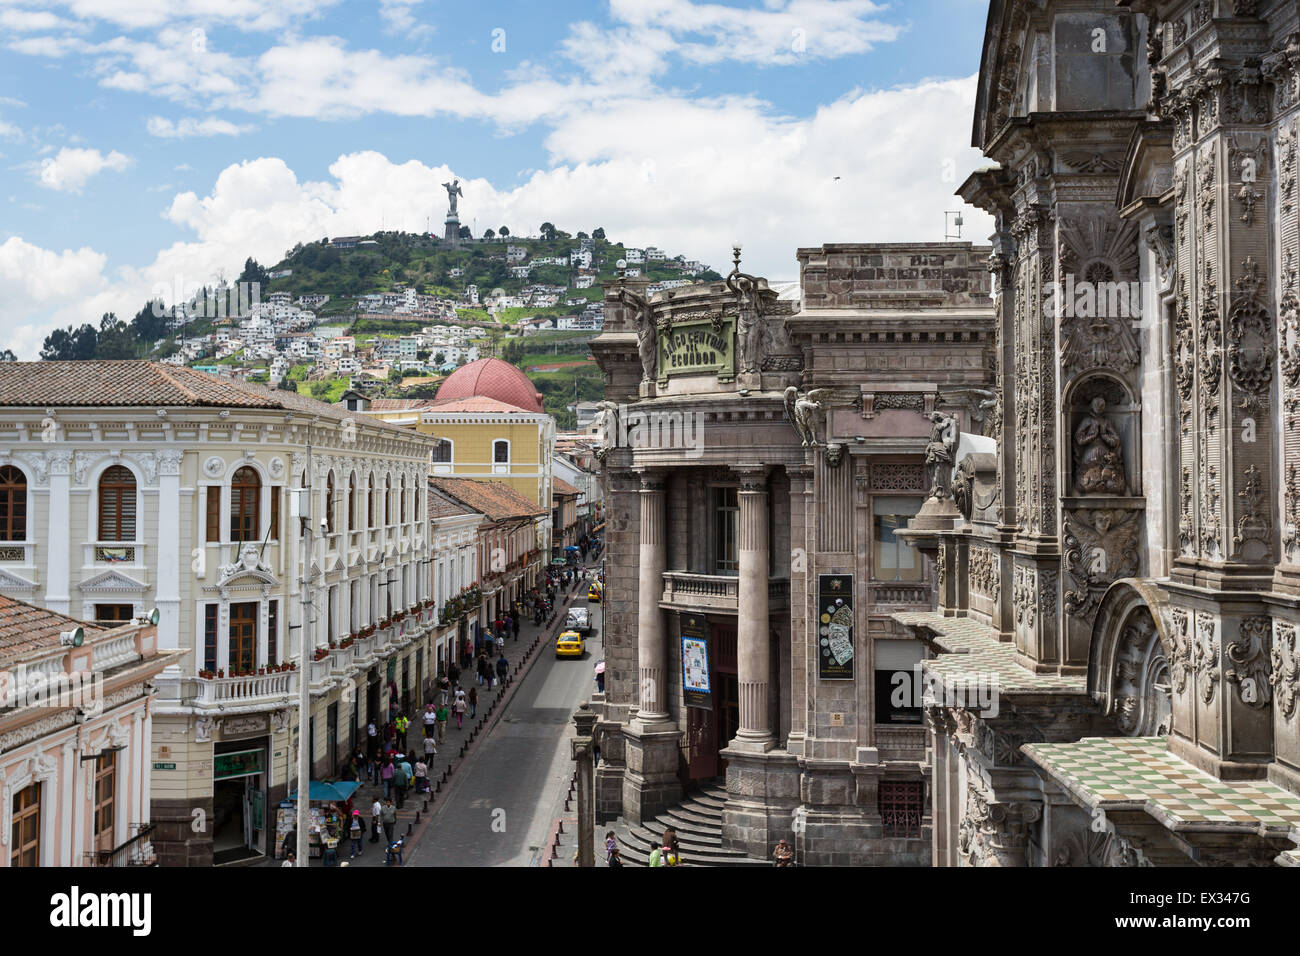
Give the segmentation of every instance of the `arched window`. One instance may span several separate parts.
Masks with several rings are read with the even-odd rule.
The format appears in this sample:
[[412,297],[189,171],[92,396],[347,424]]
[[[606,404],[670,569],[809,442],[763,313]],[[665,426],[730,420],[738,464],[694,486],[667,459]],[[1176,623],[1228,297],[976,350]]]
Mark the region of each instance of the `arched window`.
[[131,470],[119,465],[111,467],[104,472],[99,481],[99,541],[134,541],[136,533],[136,480]]
[[369,476],[368,491],[367,520],[367,529],[373,529],[375,525],[375,508],[376,476],[372,471]]
[[399,519],[400,523],[405,524],[407,520],[407,501],[405,476],[403,475],[400,480],[399,499]]
[[233,542],[260,541],[260,478],[256,470],[246,465],[236,470],[232,478],[231,512],[230,519],[230,540]]
[[509,441],[505,440],[496,440],[493,446],[493,460],[495,464],[508,464],[510,460],[510,450]]
[[349,486],[347,506],[347,530],[350,532],[355,529],[356,515],[356,477],[355,473],[351,473],[349,477]]
[[328,534],[333,534],[335,530],[336,490],[334,476],[332,471],[327,475],[326,498],[326,529]]
[[391,505],[392,499],[391,480],[391,476],[386,476],[384,486],[384,522],[385,526],[391,525]]
[[26,541],[27,491],[26,475],[17,468],[7,465],[0,468],[0,541]]

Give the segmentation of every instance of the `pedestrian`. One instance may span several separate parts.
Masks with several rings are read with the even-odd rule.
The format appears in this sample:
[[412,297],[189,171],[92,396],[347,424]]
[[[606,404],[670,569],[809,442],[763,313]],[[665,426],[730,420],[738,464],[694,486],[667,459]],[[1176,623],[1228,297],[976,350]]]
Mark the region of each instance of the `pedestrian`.
[[431,703],[426,706],[424,714],[422,716],[424,737],[426,741],[436,733],[436,713],[434,705]]
[[354,754],[354,761],[357,771],[356,781],[363,784],[368,778],[370,770],[369,765],[369,757],[358,744]]
[[616,850],[617,846],[615,831],[611,830],[606,832],[605,844],[607,864],[608,864],[611,854]]
[[363,842],[364,829],[361,817],[359,811],[353,811],[350,828],[351,852],[350,859],[353,859],[363,854]]
[[496,650],[502,655],[504,655],[505,647],[505,643],[504,630],[498,634],[496,641]]
[[793,850],[785,838],[779,840],[773,854],[774,863],[778,867],[791,867],[793,864]]
[[293,851],[289,851],[281,865],[281,867],[292,867],[296,866],[296,856]]
[[476,686],[471,688],[468,696],[468,700],[470,711],[470,716],[472,720],[476,715],[476,710],[478,699],[478,688]]
[[427,792],[428,786],[427,776],[428,774],[428,765],[422,760],[417,760],[414,768],[415,774],[415,790],[418,795]]
[[466,699],[462,696],[458,695],[453,708],[456,714],[458,730],[462,728],[463,716],[468,709],[468,705]]
[[368,745],[368,753],[372,758],[377,751],[379,743],[377,735],[378,731],[373,714],[368,723],[367,729]]
[[380,774],[383,782],[385,800],[392,796],[392,790],[395,770],[392,757],[386,757]]
[[388,845],[392,845],[394,841],[394,833],[397,820],[397,813],[391,799],[385,799],[383,809],[381,815],[381,820],[386,839]]
[[377,795],[371,807],[372,823],[372,831],[370,841],[372,843],[377,843],[380,826],[382,810],[382,804]]
[[396,764],[393,768],[393,774],[392,778],[393,788],[396,798],[396,804],[399,809],[404,807],[405,797],[410,778],[406,764],[402,762]]
[[445,741],[448,713],[448,707],[444,704],[438,708],[436,713],[437,719],[437,724],[438,742],[441,743]]
[[512,619],[512,628],[514,640],[517,642],[519,637],[520,629],[520,614],[522,614],[522,608],[520,608],[519,614],[516,614]]
[[[605,692],[605,675],[603,669],[597,671],[595,675],[595,679],[598,686],[598,692],[602,694]],[[595,666],[599,667],[599,663]]]
[[669,828],[664,831],[663,838],[663,853],[661,858],[664,866],[677,866],[681,865],[679,841],[673,828]]
[[497,675],[500,682],[504,684],[509,671],[509,666],[506,658],[503,651],[497,662],[496,667]]
[[296,851],[297,841],[297,834],[296,825],[291,825],[290,829],[285,835],[282,847],[285,853],[286,857],[291,858]]
[[[446,674],[440,680],[440,685],[441,703],[445,705],[448,701],[449,694],[452,681]],[[459,669],[453,664],[454,671],[457,675],[457,680],[459,675]]]
[[433,726],[429,728],[428,733],[424,740],[424,756],[426,763],[431,762],[430,758],[438,753],[436,746],[436,713]]

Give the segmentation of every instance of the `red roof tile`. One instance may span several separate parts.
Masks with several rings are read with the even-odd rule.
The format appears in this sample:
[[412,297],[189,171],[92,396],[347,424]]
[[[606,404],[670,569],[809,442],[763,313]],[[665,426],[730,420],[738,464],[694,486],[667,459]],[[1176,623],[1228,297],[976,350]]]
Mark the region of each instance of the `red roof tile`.
[[82,627],[87,635],[102,633],[105,629],[92,623],[85,622],[0,594],[0,658],[7,658],[23,652],[58,645],[60,633]]
[[430,477],[431,487],[484,514],[493,521],[532,517],[545,514],[545,510],[504,483],[463,478],[441,477]]
[[485,397],[494,399],[530,412],[543,412],[542,395],[520,369],[498,358],[488,357],[471,362],[451,373],[440,387],[437,395],[438,401],[475,397]]
[[582,493],[579,489],[558,477],[553,477],[553,495],[570,496],[575,496]]

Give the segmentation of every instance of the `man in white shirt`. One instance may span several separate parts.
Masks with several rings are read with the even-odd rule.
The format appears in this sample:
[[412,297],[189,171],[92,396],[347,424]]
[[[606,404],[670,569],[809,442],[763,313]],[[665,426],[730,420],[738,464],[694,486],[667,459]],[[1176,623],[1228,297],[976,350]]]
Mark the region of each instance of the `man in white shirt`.
[[372,834],[369,842],[374,843],[378,843],[378,836],[380,825],[380,820],[383,808],[380,800],[377,795],[371,807],[372,819]]

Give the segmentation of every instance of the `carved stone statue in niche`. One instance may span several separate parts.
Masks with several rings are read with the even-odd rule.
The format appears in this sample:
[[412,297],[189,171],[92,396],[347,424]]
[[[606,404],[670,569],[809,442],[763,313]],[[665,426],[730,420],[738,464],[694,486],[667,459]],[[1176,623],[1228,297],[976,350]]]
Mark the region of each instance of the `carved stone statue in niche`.
[[925,463],[930,475],[931,486],[928,497],[942,499],[949,497],[952,480],[952,473],[959,435],[959,431],[956,419],[936,410],[928,416],[933,425],[926,449]]
[[1122,439],[1106,415],[1106,399],[1097,395],[1090,402],[1088,414],[1084,415],[1074,433],[1075,455],[1075,485],[1081,494],[1123,494],[1126,488]]

